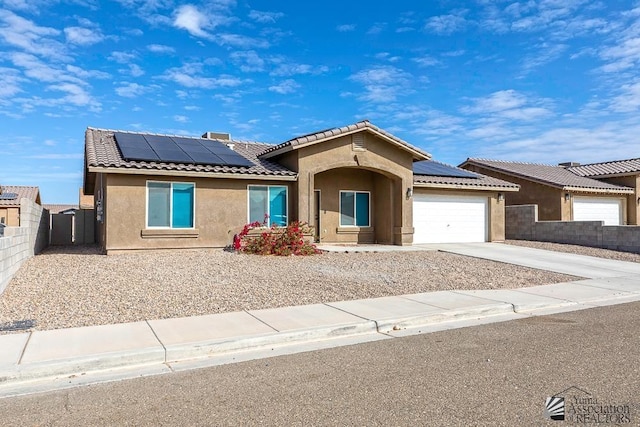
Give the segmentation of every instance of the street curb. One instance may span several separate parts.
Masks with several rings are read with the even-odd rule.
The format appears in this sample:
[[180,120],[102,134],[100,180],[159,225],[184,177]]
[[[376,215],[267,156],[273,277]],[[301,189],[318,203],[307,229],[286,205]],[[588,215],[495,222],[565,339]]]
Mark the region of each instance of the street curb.
[[509,313],[513,313],[513,306],[508,303],[500,303],[466,309],[450,310],[443,312],[403,317],[389,318],[376,320],[379,333],[388,333],[402,329],[412,328],[464,319],[489,317]]
[[322,340],[329,340],[335,338],[376,333],[376,326],[374,321],[362,321],[362,322],[334,325],[322,327],[248,336],[237,339],[223,339],[209,340],[166,346],[166,357],[165,362],[169,363],[189,360],[206,358],[211,356],[249,350],[254,350],[276,346]]

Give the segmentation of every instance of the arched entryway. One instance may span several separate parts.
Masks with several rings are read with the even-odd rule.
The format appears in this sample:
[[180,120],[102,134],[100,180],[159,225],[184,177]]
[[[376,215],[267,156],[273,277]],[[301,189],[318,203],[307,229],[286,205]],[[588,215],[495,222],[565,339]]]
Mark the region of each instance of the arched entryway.
[[311,196],[311,211],[317,239],[323,243],[364,244],[395,244],[394,229],[402,226],[402,180],[392,174],[373,169],[358,167],[337,167],[332,169],[316,172],[312,178],[314,192]]

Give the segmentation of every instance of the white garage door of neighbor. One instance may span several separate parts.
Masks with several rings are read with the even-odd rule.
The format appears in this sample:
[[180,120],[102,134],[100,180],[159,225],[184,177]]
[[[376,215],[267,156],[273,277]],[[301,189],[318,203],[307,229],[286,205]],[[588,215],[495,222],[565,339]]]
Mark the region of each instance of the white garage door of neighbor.
[[454,243],[483,242],[487,241],[488,230],[487,223],[488,197],[466,196],[418,195],[414,194],[413,210],[414,232],[414,243]]
[[604,221],[604,225],[620,225],[622,214],[622,202],[620,199],[612,198],[578,197],[573,198],[573,221]]

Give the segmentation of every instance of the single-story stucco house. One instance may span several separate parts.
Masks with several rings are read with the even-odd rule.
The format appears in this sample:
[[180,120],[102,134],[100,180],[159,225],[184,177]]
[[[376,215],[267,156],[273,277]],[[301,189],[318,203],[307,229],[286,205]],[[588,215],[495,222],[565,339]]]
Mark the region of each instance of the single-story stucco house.
[[22,198],[26,198],[39,205],[41,204],[39,187],[31,186],[0,186],[0,222],[8,226],[20,226],[20,201]]
[[141,249],[225,247],[246,223],[266,220],[268,224],[284,225],[298,219],[314,227],[316,241],[323,243],[373,243],[403,245],[415,243],[454,241],[499,241],[504,239],[504,194],[518,191],[517,185],[432,161],[431,155],[366,121],[297,137],[277,145],[232,140],[228,134],[208,132],[199,138],[87,128],[85,136],[84,194],[95,196],[96,238],[107,253]]
[[539,220],[558,221],[603,221],[605,225],[625,225],[628,220],[627,211],[628,197],[634,194],[634,188],[602,181],[579,175],[567,169],[573,164],[550,165],[518,162],[470,158],[460,165],[461,168],[519,184],[521,190],[516,193],[505,193],[506,206],[514,205],[533,204],[538,205]]
[[632,225],[640,225],[640,158],[630,159],[580,165],[574,163],[566,169],[579,176],[591,178],[618,185],[633,188],[633,193],[627,195],[627,224]]

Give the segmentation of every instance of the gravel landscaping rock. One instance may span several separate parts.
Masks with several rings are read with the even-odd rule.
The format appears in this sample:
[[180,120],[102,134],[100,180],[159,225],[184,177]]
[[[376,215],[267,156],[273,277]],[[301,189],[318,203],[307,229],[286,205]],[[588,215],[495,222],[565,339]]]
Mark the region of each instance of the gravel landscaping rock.
[[36,325],[31,329],[42,330],[210,314],[237,311],[456,289],[486,289],[515,288],[577,280],[571,276],[457,255],[438,252],[330,253],[305,257],[285,257],[245,255],[216,250],[153,251],[107,256],[101,255],[96,247],[53,247],[27,261],[14,277],[0,299],[0,327],[17,321],[34,320]]
[[640,262],[640,254],[610,250],[606,249],[566,244],[533,241],[515,240],[508,240],[504,243],[514,245],[561,252],[577,254],[624,261],[635,262]]

